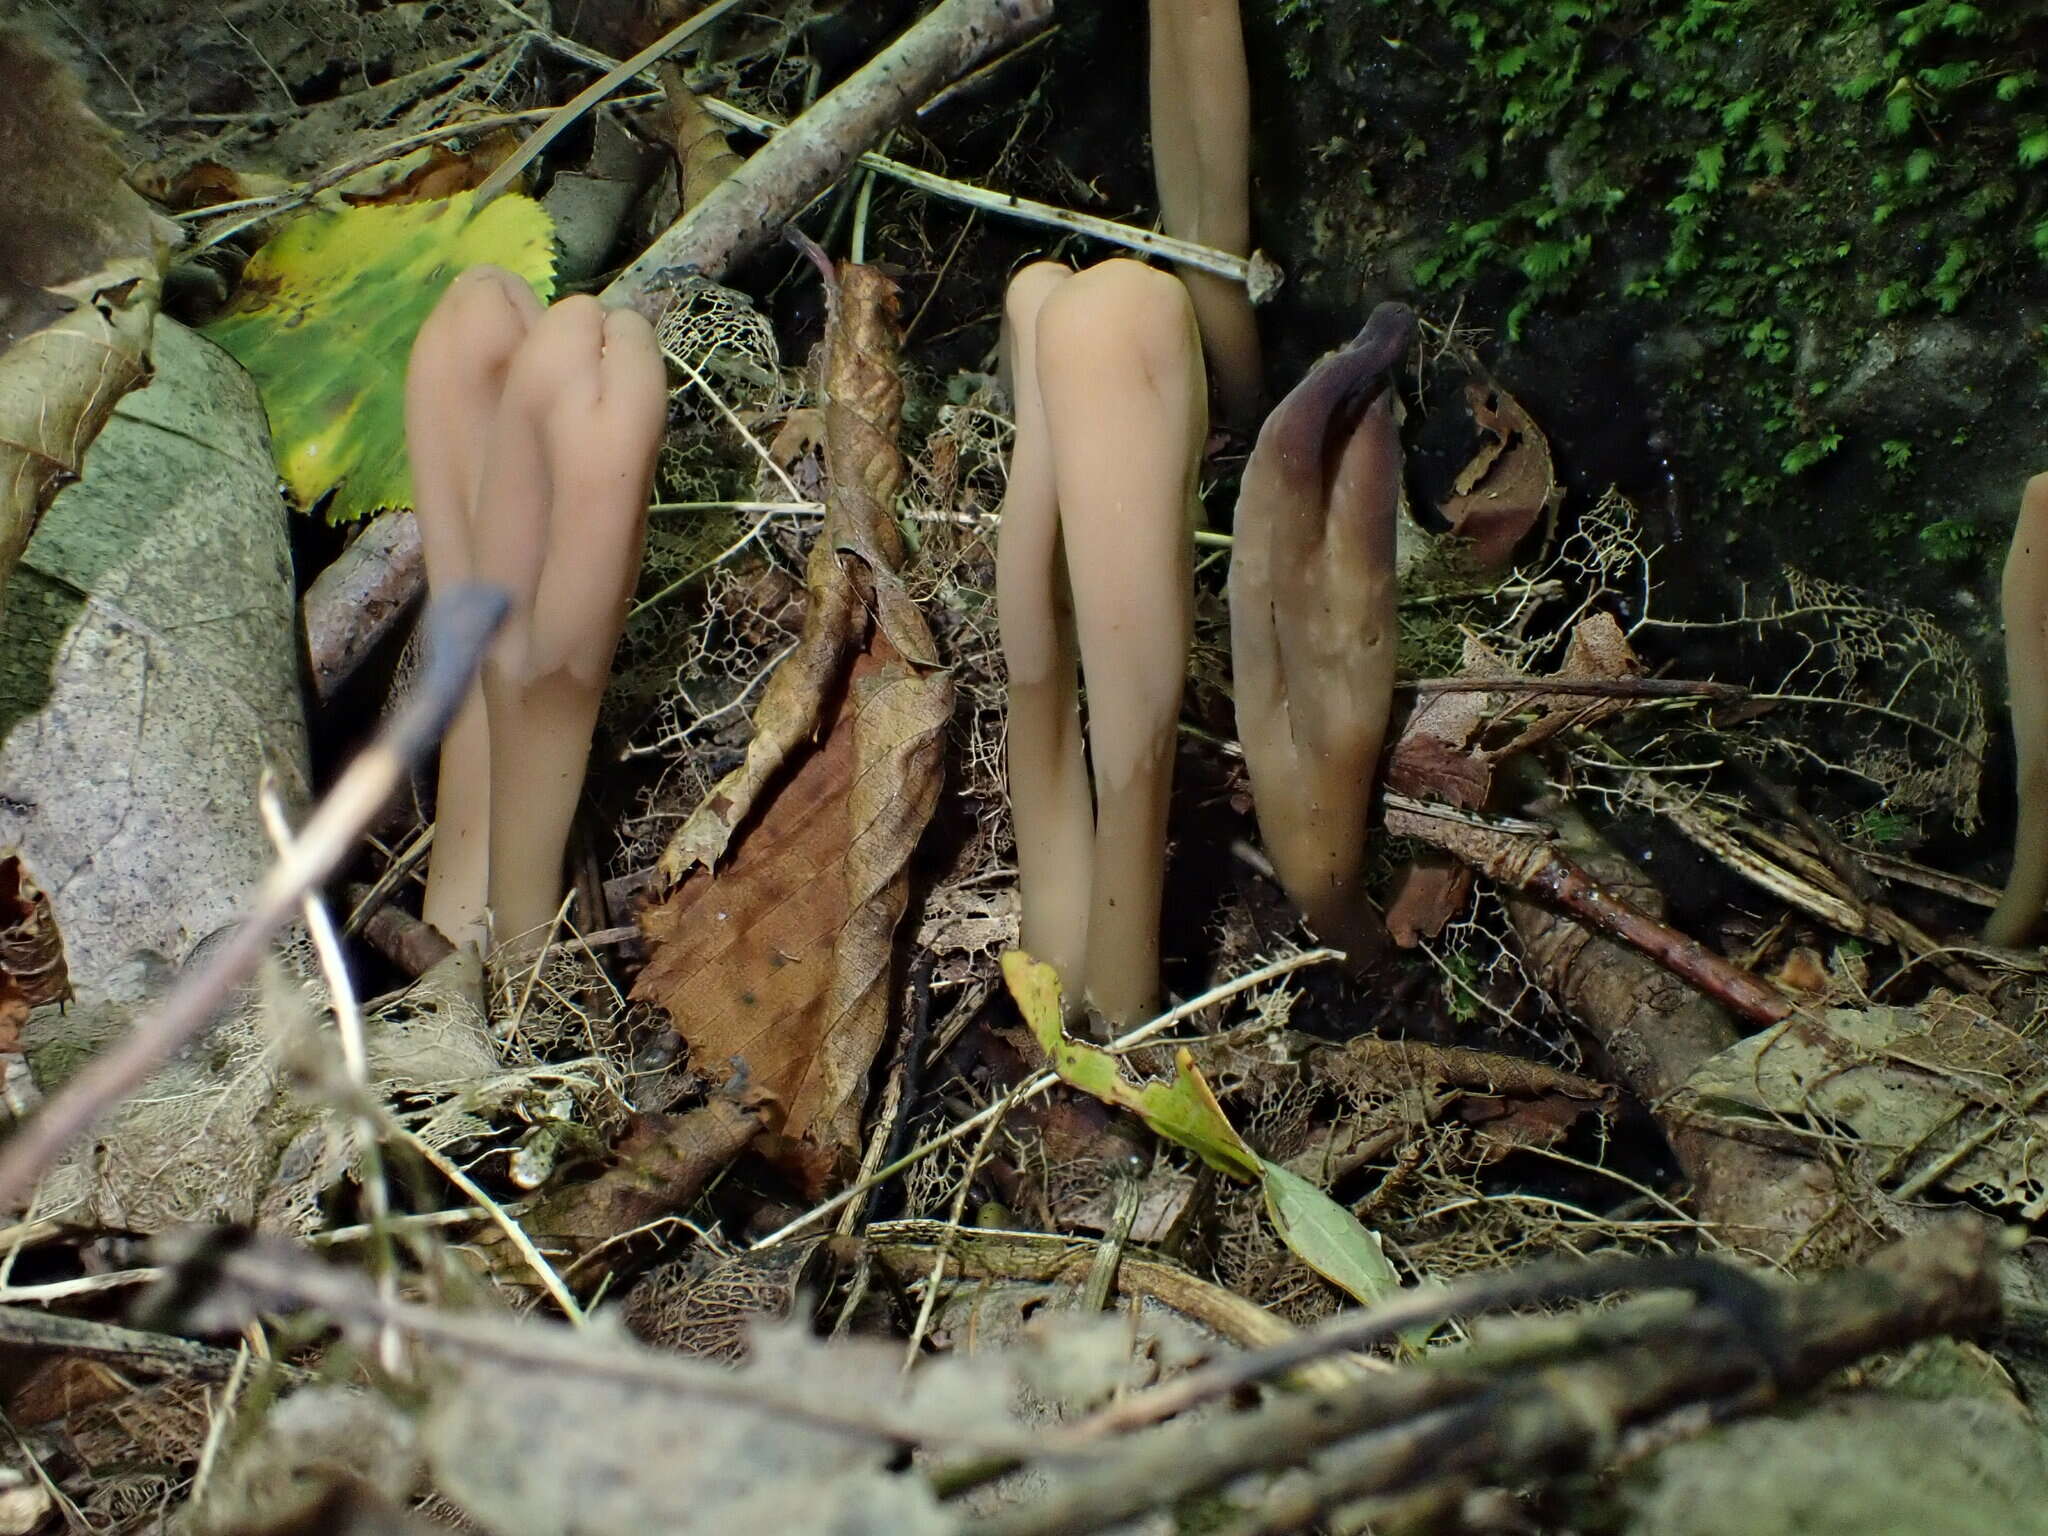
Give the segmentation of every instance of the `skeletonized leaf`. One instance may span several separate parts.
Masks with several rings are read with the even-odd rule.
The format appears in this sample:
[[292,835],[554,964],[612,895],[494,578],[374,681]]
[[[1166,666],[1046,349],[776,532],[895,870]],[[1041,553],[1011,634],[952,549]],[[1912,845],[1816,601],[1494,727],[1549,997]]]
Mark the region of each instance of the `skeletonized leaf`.
[[2041,1170],[2048,1153],[2048,1115],[2040,1107],[2041,1089],[2048,1080],[2048,1061],[2037,1042],[1988,1017],[1969,1000],[1937,997],[1916,1008],[1837,1008],[1802,1014],[1744,1040],[1704,1062],[1671,1097],[1671,1107],[1697,1120],[1738,1125],[1816,1124],[1844,1144],[1861,1143],[1876,1176],[1917,1192],[1930,1183],[1989,1202],[2015,1206],[2030,1220],[2048,1211]]

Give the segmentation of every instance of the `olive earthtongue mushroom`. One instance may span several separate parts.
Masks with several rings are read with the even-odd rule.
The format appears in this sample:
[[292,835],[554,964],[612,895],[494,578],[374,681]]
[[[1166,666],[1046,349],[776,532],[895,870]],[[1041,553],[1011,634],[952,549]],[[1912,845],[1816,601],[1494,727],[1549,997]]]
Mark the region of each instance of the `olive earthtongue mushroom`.
[[[1208,426],[1200,344],[1188,292],[1172,277],[1133,261],[1113,260],[1069,278],[1041,265],[1015,279],[1005,313],[1019,423],[998,557],[998,606],[1010,686],[1008,758],[1027,946],[1045,944],[1068,989],[1116,1025],[1144,1018],[1156,1004],[1168,811],[1179,711],[1192,633],[1192,542],[1196,479]],[[1083,783],[1075,697],[1075,653],[1088,690],[1087,743],[1093,781],[1092,809]]]
[[2009,877],[2003,898],[1983,929],[1985,943],[2014,947],[2025,943],[2039,922],[2048,893],[2048,472],[2032,477],[2026,486],[2002,578],[2002,608],[2005,631],[2010,712],[2015,747],[2018,812]]
[[1379,946],[1384,932],[1364,901],[1361,878],[1371,792],[1391,708],[1398,645],[1394,526],[1401,499],[1401,449],[1393,415],[1392,373],[1412,344],[1417,322],[1406,306],[1382,303],[1350,346],[1317,364],[1266,420],[1245,471],[1237,511],[1228,587],[1236,715],[1261,833],[1278,879],[1321,937],[1351,950],[1354,962]]

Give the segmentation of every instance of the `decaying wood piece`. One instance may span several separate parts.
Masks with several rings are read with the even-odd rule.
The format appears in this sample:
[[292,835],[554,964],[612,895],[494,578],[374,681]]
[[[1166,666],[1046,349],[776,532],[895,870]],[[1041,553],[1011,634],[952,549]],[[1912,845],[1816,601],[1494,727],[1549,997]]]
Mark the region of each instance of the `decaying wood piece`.
[[424,588],[425,570],[423,546],[415,516],[409,509],[381,513],[370,521],[344,551],[317,576],[300,603],[312,688],[321,703],[329,702],[370,653],[407,617]]
[[[1717,1000],[1687,985],[1655,959],[1528,895],[1505,893],[1509,915],[1533,973],[1596,1043],[1618,1083],[1654,1110],[1702,1063],[1735,1043],[1740,1033]],[[1839,1246],[1829,1227],[1840,1215],[1840,1194],[1828,1165],[1801,1152],[1744,1139],[1665,1113],[1662,1123],[1681,1167],[1693,1185],[1693,1204],[1729,1246],[1779,1259],[1825,1255]],[[1569,806],[1543,807],[1576,862],[1648,920],[1664,912],[1664,896]],[[1750,977],[1741,995],[1754,996],[1769,990]],[[1787,1001],[1771,992],[1781,1019],[1792,1011]]]
[[[520,1226],[553,1256],[562,1275],[579,1293],[588,1294],[618,1266],[634,1256],[621,1240],[660,1218],[689,1209],[710,1183],[748,1146],[763,1125],[765,1104],[742,1088],[737,1094],[716,1094],[704,1104],[681,1115],[638,1115],[614,1149],[614,1162],[594,1178],[566,1183],[551,1190],[520,1216]],[[467,1245],[484,1255],[499,1282],[516,1286],[531,1284],[531,1271],[500,1229],[485,1227]]]
[[[975,1524],[977,1533],[1016,1536],[1096,1530],[1263,1470],[1309,1464],[1307,1480],[1277,1485],[1246,1531],[1306,1529],[1322,1511],[1361,1498],[1457,1497],[1476,1485],[1511,1485],[1601,1464],[1612,1454],[1615,1432],[1696,1403],[1767,1405],[1777,1394],[1811,1389],[1848,1363],[1919,1339],[1992,1327],[2000,1315],[1995,1227],[1975,1217],[1957,1217],[1853,1267],[1784,1294],[1763,1326],[1705,1298],[1676,1312],[1646,1303],[1629,1312],[1580,1314],[1533,1361],[1526,1350],[1493,1357],[1482,1347],[1433,1360],[1429,1368],[1372,1376],[1335,1394],[1276,1396],[1255,1412],[1187,1418],[1121,1442],[1107,1440],[1107,1429],[1151,1420],[1140,1411],[1149,1397],[1180,1401],[1188,1376],[1130,1398],[1058,1434],[1070,1448],[1085,1438],[1094,1456],[1077,1475]],[[1399,1301],[1362,1317],[1347,1313],[1264,1355],[1275,1373],[1311,1342],[1356,1341],[1376,1314],[1394,1331],[1446,1302],[1440,1297]],[[1619,1278],[1620,1260],[1601,1287],[1663,1284],[1651,1272],[1706,1261],[1652,1261],[1635,1283]],[[1460,1283],[1512,1293],[1523,1270]]]
[[793,122],[666,231],[604,291],[605,303],[646,305],[659,273],[674,268],[716,280],[743,258],[776,238],[783,224],[846,172],[860,155],[909,118],[926,99],[997,52],[1020,43],[1052,18],[1053,0],[946,0]]

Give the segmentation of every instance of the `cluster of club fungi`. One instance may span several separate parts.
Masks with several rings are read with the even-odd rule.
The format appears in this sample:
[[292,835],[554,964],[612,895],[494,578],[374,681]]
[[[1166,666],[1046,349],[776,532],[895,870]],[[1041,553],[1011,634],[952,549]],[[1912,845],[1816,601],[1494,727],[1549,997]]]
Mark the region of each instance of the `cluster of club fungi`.
[[[1264,378],[1256,323],[1242,283],[1118,258],[1079,272],[1040,261],[1013,276],[1003,306],[1001,360],[1017,426],[999,535],[997,597],[1008,686],[1008,763],[1025,949],[1058,969],[1069,1006],[1121,1027],[1158,1006],[1160,924],[1176,731],[1191,638],[1193,533],[1212,391],[1220,421],[1244,430],[1259,418]],[[644,320],[576,297],[545,309],[522,280],[487,266],[457,278],[420,334],[408,379],[408,424],[418,512],[431,585],[490,579],[513,592],[514,614],[444,747],[425,916],[455,942],[539,941],[561,902],[563,850],[582,782],[595,715],[639,563],[652,470],[664,420],[663,360]],[[1381,304],[1354,342],[1318,363],[1265,419],[1242,479],[1228,583],[1237,723],[1264,846],[1278,879],[1320,938],[1358,954],[1375,949],[1384,931],[1360,887],[1372,788],[1390,714],[1398,642],[1394,547],[1402,469],[1392,381],[1417,329],[1405,306]],[[1249,98],[1238,0],[1149,0],[1151,129],[1160,217],[1169,235],[1249,257]],[[2048,474],[2029,483],[2003,584],[2022,803],[2010,886],[1984,937],[2011,946],[2033,933],[2048,895]]]
[[[1023,913],[1021,946],[1057,967],[1072,1007],[1127,1025],[1156,1007],[1168,806],[1192,624],[1192,541],[1212,386],[1221,420],[1242,429],[1258,420],[1263,384],[1258,332],[1243,284],[1192,268],[1170,273],[1120,258],[1080,272],[1040,261],[1014,276],[1004,304],[1001,356],[1018,423],[998,548],[998,603],[1009,690],[1008,767]],[[452,941],[529,951],[547,935],[563,895],[562,856],[586,767],[593,722],[640,559],[649,489],[664,418],[664,365],[644,320],[576,297],[545,308],[520,278],[479,266],[454,281],[417,338],[407,384],[408,437],[430,586],[486,579],[510,590],[514,609],[443,749],[424,915]],[[1281,882],[1326,939],[1362,946],[1373,924],[1359,888],[1368,801],[1390,704],[1394,663],[1393,525],[1401,470],[1388,381],[1414,334],[1408,310],[1383,305],[1356,343],[1319,365],[1268,419],[1246,470],[1230,583],[1242,739],[1263,834]],[[1150,78],[1157,192],[1168,234],[1249,257],[1249,94],[1237,0],[1150,0]]]

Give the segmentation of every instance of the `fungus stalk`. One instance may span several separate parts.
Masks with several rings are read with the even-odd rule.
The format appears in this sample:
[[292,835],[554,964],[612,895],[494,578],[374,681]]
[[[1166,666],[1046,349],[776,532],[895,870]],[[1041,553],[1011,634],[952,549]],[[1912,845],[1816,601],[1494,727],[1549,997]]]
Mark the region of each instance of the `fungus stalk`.
[[1001,512],[996,566],[999,622],[1007,676],[1007,771],[1022,913],[1020,947],[1058,970],[1068,999],[1078,1005],[1082,994],[1094,845],[1094,811],[1083,746],[1076,639],[1062,553],[1052,446],[1037,375],[1037,326],[1043,303],[1073,275],[1063,266],[1038,262],[1016,276],[1006,294],[1000,348],[1017,426]]
[[[1249,194],[1250,124],[1249,90],[1239,0],[1149,0],[1149,86],[1153,158],[1162,225],[1167,233],[1243,257],[1252,251]],[[1254,312],[1243,284],[1214,274],[1181,267],[1178,274],[1189,290],[1224,419],[1243,428],[1256,421],[1263,390],[1261,350]]]
[[[406,415],[415,507],[430,588],[441,592],[477,578],[475,559],[478,490],[491,428],[514,356],[544,309],[528,283],[497,267],[478,266],[455,278],[418,333],[406,377]],[[480,680],[445,735],[440,752],[435,835],[423,906],[423,917],[456,944],[487,941],[490,745]]]
[[[532,945],[545,934],[563,892],[562,859],[585,771],[595,719],[640,563],[649,490],[666,411],[665,366],[646,320],[579,296],[541,312],[535,300],[516,344],[500,310],[522,308],[512,291],[526,285],[492,268],[459,277],[417,341],[408,386],[409,422],[430,584],[459,575],[502,585],[512,595],[512,614],[484,662],[481,745],[473,732],[444,749],[432,881],[442,879],[448,899],[428,914],[455,941],[481,937],[484,905],[499,940]],[[464,482],[474,485],[461,519],[445,515]]]
[[1394,548],[1401,479],[1401,449],[1393,417],[1392,373],[1414,340],[1415,318],[1403,305],[1382,304],[1350,346],[1319,363],[1271,414],[1261,431],[1243,476],[1228,585],[1237,723],[1262,837],[1282,886],[1323,939],[1349,949],[1355,961],[1380,946],[1384,933],[1364,901],[1361,878],[1372,787],[1391,709],[1398,641]]
[[[1116,259],[1076,276],[1039,264],[1014,279],[1005,312],[1018,425],[998,558],[998,607],[1010,684],[1009,775],[1019,851],[1025,946],[1060,969],[1068,993],[1119,1025],[1147,1016],[1156,1003],[1167,822],[1179,710],[1192,633],[1192,535],[1197,470],[1208,427],[1199,338],[1188,294],[1176,281],[1138,263]],[[1076,670],[1087,682],[1092,804],[1083,771]]]
[[2009,703],[2015,750],[2018,812],[2009,877],[2003,897],[1982,933],[1986,943],[2010,947],[2025,944],[2038,923],[2048,894],[2048,472],[2028,480],[2002,578],[2002,613],[2005,629]]

